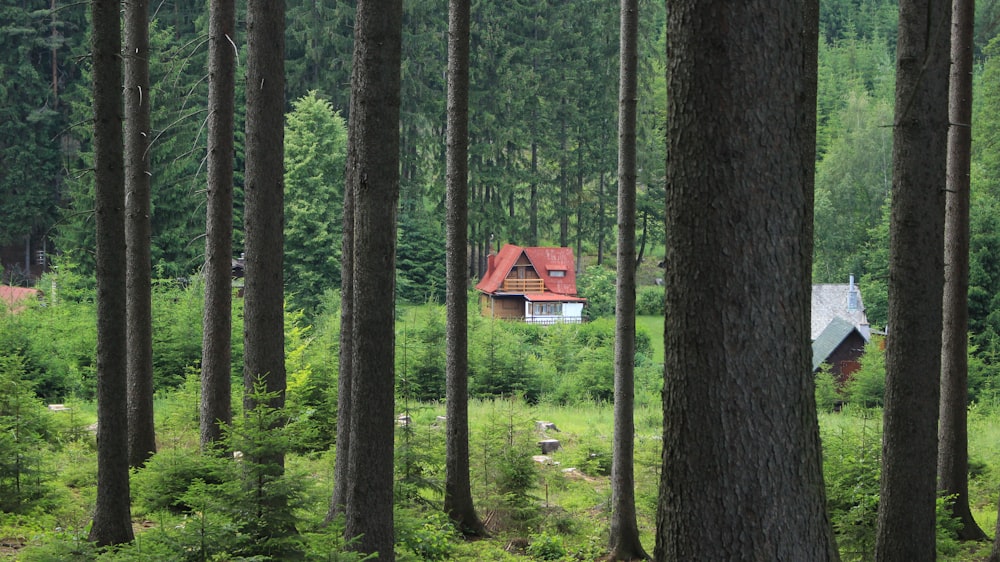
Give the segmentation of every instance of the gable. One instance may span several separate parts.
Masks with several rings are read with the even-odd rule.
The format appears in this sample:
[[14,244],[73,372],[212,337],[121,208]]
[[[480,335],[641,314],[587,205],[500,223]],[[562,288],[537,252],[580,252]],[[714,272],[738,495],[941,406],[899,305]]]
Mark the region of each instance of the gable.
[[812,289],[811,312],[811,340],[816,341],[835,318],[840,318],[852,324],[866,340],[870,339],[870,326],[864,308],[860,292],[852,278],[852,283],[838,284],[813,284]]
[[842,344],[854,335],[854,339],[862,345],[869,340],[850,322],[842,318],[835,317],[812,343],[813,361],[812,360],[813,371],[817,370]]
[[571,296],[577,295],[575,275],[575,264],[571,248],[557,247],[522,247],[511,244],[505,244],[496,255],[489,256],[487,271],[475,288],[486,293],[495,293],[501,289],[504,280],[510,278],[536,278],[542,280],[546,291]]

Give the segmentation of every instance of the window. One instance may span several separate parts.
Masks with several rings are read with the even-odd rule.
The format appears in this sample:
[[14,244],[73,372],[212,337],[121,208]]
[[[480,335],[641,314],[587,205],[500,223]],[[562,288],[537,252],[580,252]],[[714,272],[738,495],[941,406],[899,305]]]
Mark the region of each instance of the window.
[[545,316],[562,315],[562,303],[532,303],[532,314],[535,316]]
[[563,270],[549,270],[548,272],[550,277],[557,278],[561,278],[565,277],[567,271]]

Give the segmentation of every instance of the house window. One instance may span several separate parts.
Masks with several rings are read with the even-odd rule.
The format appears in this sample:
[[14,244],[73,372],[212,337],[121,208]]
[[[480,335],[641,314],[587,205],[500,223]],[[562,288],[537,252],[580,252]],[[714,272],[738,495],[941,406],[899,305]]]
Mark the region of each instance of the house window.
[[532,314],[535,316],[543,316],[562,315],[562,303],[532,303]]
[[549,270],[549,276],[555,278],[561,278],[565,277],[567,271],[563,270]]

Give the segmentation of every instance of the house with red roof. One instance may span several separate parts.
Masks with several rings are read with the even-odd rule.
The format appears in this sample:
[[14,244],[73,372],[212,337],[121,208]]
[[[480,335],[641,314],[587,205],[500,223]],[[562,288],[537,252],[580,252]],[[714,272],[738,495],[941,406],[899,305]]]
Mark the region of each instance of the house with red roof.
[[571,248],[555,247],[522,247],[506,243],[498,253],[489,255],[487,259],[487,269],[482,279],[475,287],[480,293],[480,305],[483,316],[542,324],[565,323],[578,323],[583,321],[583,308],[587,300],[577,295],[574,259]]

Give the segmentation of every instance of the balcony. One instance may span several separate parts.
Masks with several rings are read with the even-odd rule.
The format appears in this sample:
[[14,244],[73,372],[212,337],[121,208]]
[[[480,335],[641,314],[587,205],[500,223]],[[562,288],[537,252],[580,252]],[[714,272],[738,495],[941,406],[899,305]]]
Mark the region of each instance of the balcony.
[[500,292],[523,293],[540,293],[545,291],[544,282],[542,279],[505,279],[502,284]]

